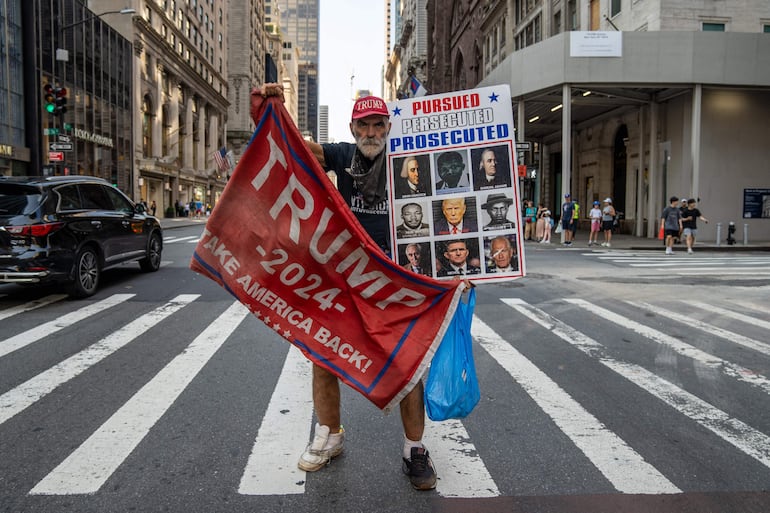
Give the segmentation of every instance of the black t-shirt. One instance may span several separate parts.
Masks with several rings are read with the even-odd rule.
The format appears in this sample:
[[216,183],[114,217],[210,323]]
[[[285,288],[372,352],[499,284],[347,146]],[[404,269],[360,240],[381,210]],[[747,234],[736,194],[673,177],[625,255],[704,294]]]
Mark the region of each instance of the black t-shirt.
[[356,148],[354,143],[331,143],[322,145],[326,167],[326,171],[333,170],[337,173],[337,183],[338,189],[345,201],[361,224],[376,244],[380,246],[386,254],[390,255],[389,228],[389,207],[387,198],[375,205],[365,205],[363,198],[349,172],[351,164]]
[[701,216],[701,212],[696,208],[692,209],[693,210],[687,209],[682,210],[682,224],[683,228],[697,229],[697,219]]

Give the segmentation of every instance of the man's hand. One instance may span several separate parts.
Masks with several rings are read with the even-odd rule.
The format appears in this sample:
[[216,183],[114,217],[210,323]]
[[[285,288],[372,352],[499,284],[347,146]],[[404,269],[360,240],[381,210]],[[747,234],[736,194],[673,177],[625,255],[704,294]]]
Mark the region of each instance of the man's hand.
[[251,106],[250,110],[251,116],[255,123],[257,123],[259,113],[263,107],[264,102],[267,97],[279,96],[282,102],[286,102],[283,93],[283,87],[281,84],[273,83],[265,83],[261,87],[255,88],[251,91]]

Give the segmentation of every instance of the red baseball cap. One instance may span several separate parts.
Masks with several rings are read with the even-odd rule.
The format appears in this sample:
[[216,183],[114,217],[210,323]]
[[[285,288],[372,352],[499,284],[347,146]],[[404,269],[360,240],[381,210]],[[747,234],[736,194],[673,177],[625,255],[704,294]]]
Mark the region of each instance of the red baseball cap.
[[368,96],[357,99],[353,108],[351,119],[354,120],[366,117],[372,115],[380,115],[389,117],[389,113],[385,101],[378,97],[372,96]]

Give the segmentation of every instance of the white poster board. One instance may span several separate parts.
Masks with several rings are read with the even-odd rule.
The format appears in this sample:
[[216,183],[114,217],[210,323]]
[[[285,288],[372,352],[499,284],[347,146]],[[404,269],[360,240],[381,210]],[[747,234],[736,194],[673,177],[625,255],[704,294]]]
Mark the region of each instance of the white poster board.
[[393,258],[406,269],[439,279],[454,279],[460,276],[474,281],[497,282],[525,276],[525,264],[521,229],[521,209],[517,174],[513,116],[509,85],[503,85],[399,100],[388,104],[392,124],[388,142],[388,185],[391,208],[391,237]]

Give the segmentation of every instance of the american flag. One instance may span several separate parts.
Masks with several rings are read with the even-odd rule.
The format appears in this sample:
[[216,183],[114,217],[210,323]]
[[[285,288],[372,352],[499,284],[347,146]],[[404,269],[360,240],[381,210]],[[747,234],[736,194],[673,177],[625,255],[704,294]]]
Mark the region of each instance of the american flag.
[[230,170],[231,166],[227,153],[226,147],[222,147],[222,148],[214,152],[213,155],[216,164],[221,173],[225,173]]

